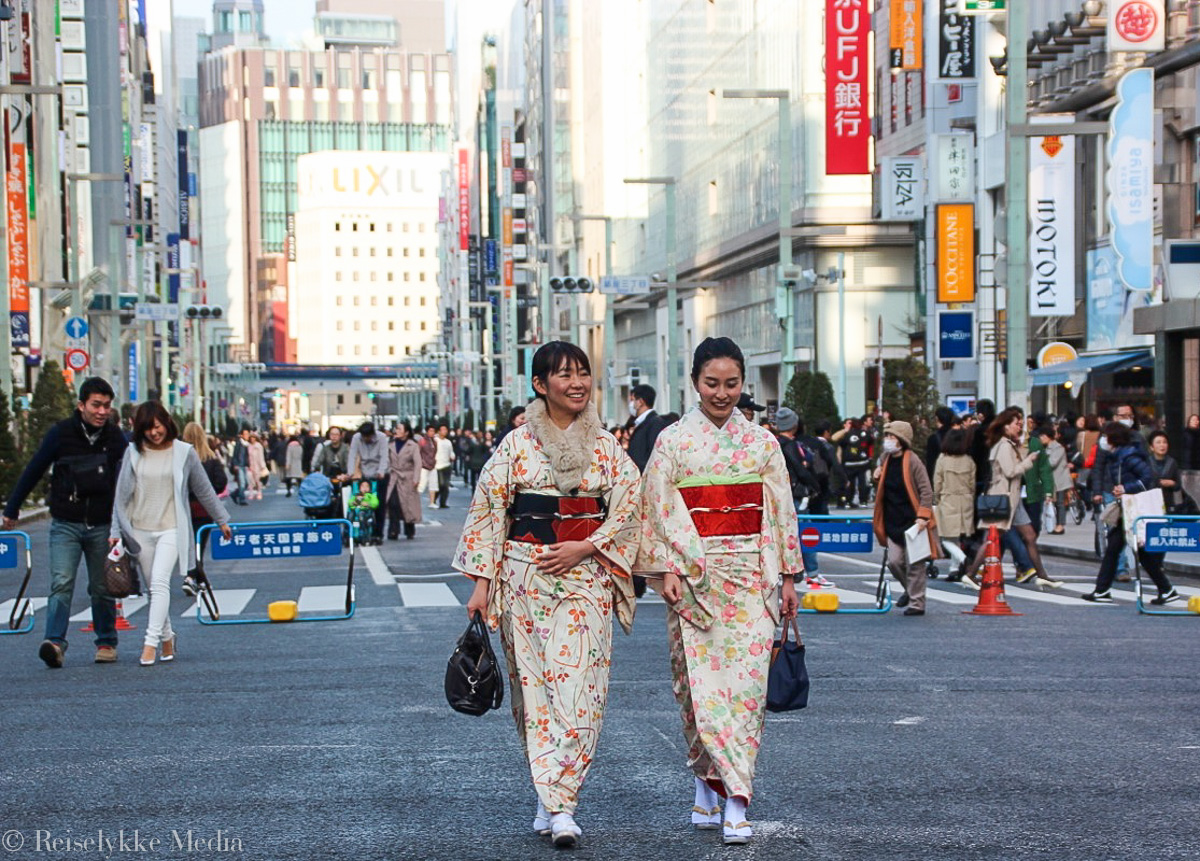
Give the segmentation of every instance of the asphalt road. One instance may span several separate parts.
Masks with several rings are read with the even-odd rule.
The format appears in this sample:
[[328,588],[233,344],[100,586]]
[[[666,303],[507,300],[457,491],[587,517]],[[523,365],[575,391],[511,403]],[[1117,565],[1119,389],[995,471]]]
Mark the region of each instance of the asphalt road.
[[[802,619],[812,677],[812,702],[806,711],[769,717],[751,812],[757,835],[748,847],[725,848],[713,832],[693,832],[687,822],[692,790],[670,684],[662,603],[642,603],[633,636],[617,635],[608,719],[578,817],[585,836],[574,856],[591,859],[1044,859],[1200,859],[1196,798],[1200,771],[1200,617],[1139,617],[1128,600],[1101,608],[1076,600],[1095,567],[1054,559],[1051,569],[1077,591],[1060,600],[1008,590],[1018,617],[984,618],[963,615],[974,593],[935,581],[928,616],[807,616]],[[6,696],[0,716],[0,854],[16,858],[489,859],[537,859],[557,852],[528,829],[535,802],[507,709],[476,719],[447,708],[440,688],[446,659],[465,622],[466,583],[447,572],[468,496],[456,486],[448,510],[429,510],[416,540],[359,552],[356,569],[357,612],[349,621],[200,626],[180,593],[173,603],[179,658],[171,665],[137,666],[145,610],[132,611],[117,665],[92,664],[90,636],[73,630],[65,668],[50,671],[35,657],[44,619],[31,634],[0,637],[0,681]],[[243,596],[222,604],[231,620],[262,616],[268,601],[299,596],[303,588],[344,584],[344,560],[292,560],[209,566],[215,586]],[[827,559],[822,566],[846,593],[868,593],[875,563]],[[236,512],[239,520],[288,520],[300,512],[290,499],[272,497]],[[46,525],[35,523],[35,597],[46,593]],[[0,603],[15,591],[14,571],[0,572]],[[87,615],[83,588],[77,588],[76,609]]]

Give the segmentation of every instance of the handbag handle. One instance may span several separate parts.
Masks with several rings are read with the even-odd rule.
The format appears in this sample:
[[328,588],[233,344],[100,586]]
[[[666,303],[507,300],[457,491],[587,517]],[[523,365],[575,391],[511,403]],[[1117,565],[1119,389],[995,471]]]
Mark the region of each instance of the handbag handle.
[[790,621],[790,625],[786,621],[782,627],[781,645],[786,644],[788,640],[788,631],[790,626],[795,636],[795,642],[799,645],[804,645],[800,633],[797,620],[794,616]]

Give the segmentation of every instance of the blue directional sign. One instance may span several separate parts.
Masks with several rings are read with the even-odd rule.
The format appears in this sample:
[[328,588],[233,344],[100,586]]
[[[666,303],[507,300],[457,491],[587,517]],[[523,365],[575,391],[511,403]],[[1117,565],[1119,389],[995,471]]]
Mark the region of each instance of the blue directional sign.
[[86,319],[80,316],[76,316],[68,319],[65,325],[65,331],[68,336],[74,339],[81,339],[87,337],[89,329]]
[[336,556],[342,553],[342,531],[339,526],[319,523],[302,525],[272,525],[239,527],[234,525],[232,538],[226,539],[218,533],[213,535],[212,559],[223,560],[290,557]]
[[799,525],[799,534],[802,547],[809,551],[864,553],[871,552],[874,546],[873,526],[870,522],[856,523],[819,522],[800,520]]
[[16,568],[18,562],[19,547],[18,538],[10,536],[8,537],[0,537],[0,569]]
[[1191,521],[1187,522],[1150,521],[1144,522],[1145,530],[1145,550],[1155,552],[1200,552],[1200,522]]

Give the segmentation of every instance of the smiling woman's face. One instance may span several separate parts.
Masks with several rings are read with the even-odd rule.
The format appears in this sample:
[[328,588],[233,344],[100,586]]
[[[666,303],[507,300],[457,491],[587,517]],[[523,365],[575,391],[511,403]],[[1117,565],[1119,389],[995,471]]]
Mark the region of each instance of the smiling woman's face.
[[573,418],[581,413],[586,407],[592,394],[593,379],[589,371],[575,362],[566,362],[558,369],[550,373],[545,380],[534,378],[534,388],[537,393],[545,397],[551,415],[563,416]]
[[742,392],[743,380],[741,370],[737,362],[730,358],[722,357],[710,360],[702,366],[694,385],[699,396],[701,409],[709,419],[718,425],[722,425],[727,421],[737,404]]

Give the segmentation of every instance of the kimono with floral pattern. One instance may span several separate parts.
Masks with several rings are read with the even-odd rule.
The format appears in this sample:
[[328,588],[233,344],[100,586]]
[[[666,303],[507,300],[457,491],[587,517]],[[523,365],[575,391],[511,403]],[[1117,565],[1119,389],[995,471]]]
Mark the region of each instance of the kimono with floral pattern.
[[511,519],[507,511],[520,490],[562,496],[542,444],[528,423],[507,434],[482,471],[453,564],[458,571],[491,580],[487,621],[500,632],[509,672],[512,711],[537,792],[548,812],[575,812],[578,794],[594,756],[606,706],[611,661],[613,609],[627,633],[633,621],[634,597],[630,572],[638,545],[637,490],[639,473],[614,437],[597,424],[577,495],[602,497],[608,504],[607,518],[589,538],[598,551],[564,576],[542,574],[535,566],[546,546],[507,539]]
[[[750,799],[757,753],[761,742],[771,644],[778,621],[782,576],[803,572],[796,517],[786,465],[776,439],[765,429],[751,424],[736,410],[721,428],[696,408],[661,433],[643,477],[641,546],[635,569],[651,575],[668,570],[680,577],[684,595],[667,614],[674,691],[680,708],[692,772],[722,794]],[[739,484],[762,481],[763,520],[759,534],[702,537],[697,530],[679,489],[681,484]]]

